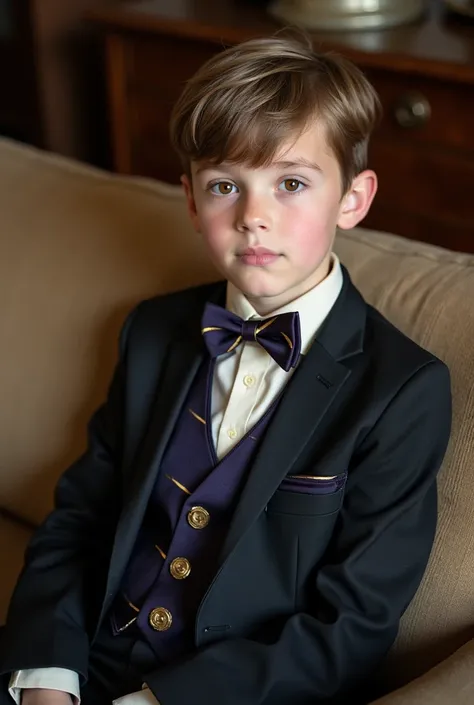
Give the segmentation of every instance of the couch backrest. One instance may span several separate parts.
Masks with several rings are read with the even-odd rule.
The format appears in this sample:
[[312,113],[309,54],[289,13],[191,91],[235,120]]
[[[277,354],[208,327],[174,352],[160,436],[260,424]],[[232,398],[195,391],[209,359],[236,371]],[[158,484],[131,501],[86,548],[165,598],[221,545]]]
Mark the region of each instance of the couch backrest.
[[[180,190],[160,183],[113,176],[0,139],[0,343],[3,355],[0,370],[0,505],[32,521],[40,521],[51,506],[52,490],[59,475],[84,447],[87,418],[104,397],[116,356],[116,340],[125,315],[140,298],[217,278],[205,256],[199,238],[190,228]],[[444,360],[450,366],[454,398],[453,436],[440,477],[440,520],[434,551],[420,591],[404,618],[400,637],[392,654],[397,666],[389,669],[393,684],[409,680],[474,636],[474,418],[474,256],[458,254],[384,234],[361,230],[339,234],[336,249],[364,296],[401,329]]]

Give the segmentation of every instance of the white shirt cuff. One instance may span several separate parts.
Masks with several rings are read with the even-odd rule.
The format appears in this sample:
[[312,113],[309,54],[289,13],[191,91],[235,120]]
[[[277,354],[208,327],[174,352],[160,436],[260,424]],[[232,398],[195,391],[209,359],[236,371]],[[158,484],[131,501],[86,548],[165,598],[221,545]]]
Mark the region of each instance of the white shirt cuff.
[[159,701],[156,698],[148,687],[144,687],[141,691],[135,692],[122,697],[118,699],[114,700],[112,705],[160,705]]
[[9,687],[9,693],[17,704],[20,705],[21,697],[21,690],[29,688],[42,688],[62,691],[70,694],[73,698],[76,704],[79,705],[80,701],[79,676],[76,672],[67,669],[59,668],[40,668],[36,669],[26,669],[14,672],[10,678]]

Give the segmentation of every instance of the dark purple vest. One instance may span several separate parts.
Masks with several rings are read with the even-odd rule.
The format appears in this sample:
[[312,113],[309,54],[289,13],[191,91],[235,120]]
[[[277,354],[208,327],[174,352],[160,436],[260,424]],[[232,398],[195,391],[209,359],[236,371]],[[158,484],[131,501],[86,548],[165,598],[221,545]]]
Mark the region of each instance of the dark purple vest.
[[112,611],[113,632],[119,634],[133,624],[149,644],[160,661],[167,662],[191,650],[194,644],[193,629],[197,609],[216,571],[218,559],[237,500],[256,449],[276,406],[276,401],[251,431],[219,462],[213,446],[210,409],[214,362],[206,362],[198,373],[182,410],[164,457],[139,535],[123,579],[121,592]]

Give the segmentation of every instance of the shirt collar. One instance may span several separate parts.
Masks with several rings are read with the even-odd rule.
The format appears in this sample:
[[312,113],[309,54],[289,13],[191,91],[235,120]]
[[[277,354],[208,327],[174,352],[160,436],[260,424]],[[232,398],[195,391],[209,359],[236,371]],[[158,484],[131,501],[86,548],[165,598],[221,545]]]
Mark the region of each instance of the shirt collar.
[[[300,316],[301,336],[301,353],[306,354],[321,326],[337,300],[343,284],[343,276],[340,262],[336,254],[332,252],[331,259],[331,268],[325,279],[309,291],[291,302],[269,313],[266,318],[284,313],[298,311]],[[227,282],[226,308],[244,320],[263,318],[255,310],[243,293],[230,282]]]

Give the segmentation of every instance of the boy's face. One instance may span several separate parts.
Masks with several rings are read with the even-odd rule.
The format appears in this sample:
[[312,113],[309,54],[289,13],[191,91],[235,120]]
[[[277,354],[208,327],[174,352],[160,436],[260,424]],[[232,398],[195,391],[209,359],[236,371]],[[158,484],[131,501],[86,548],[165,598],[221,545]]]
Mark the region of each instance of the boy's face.
[[192,163],[192,184],[186,176],[182,177],[192,221],[196,230],[201,233],[213,261],[223,275],[245,294],[260,315],[266,315],[310,290],[327,276],[337,226],[346,229],[356,226],[367,213],[376,191],[377,181],[374,172],[365,171],[356,178],[347,194],[341,197],[341,176],[338,162],[326,143],[323,129],[316,123],[298,138],[282,145],[271,165],[256,169],[240,164],[218,164]]

